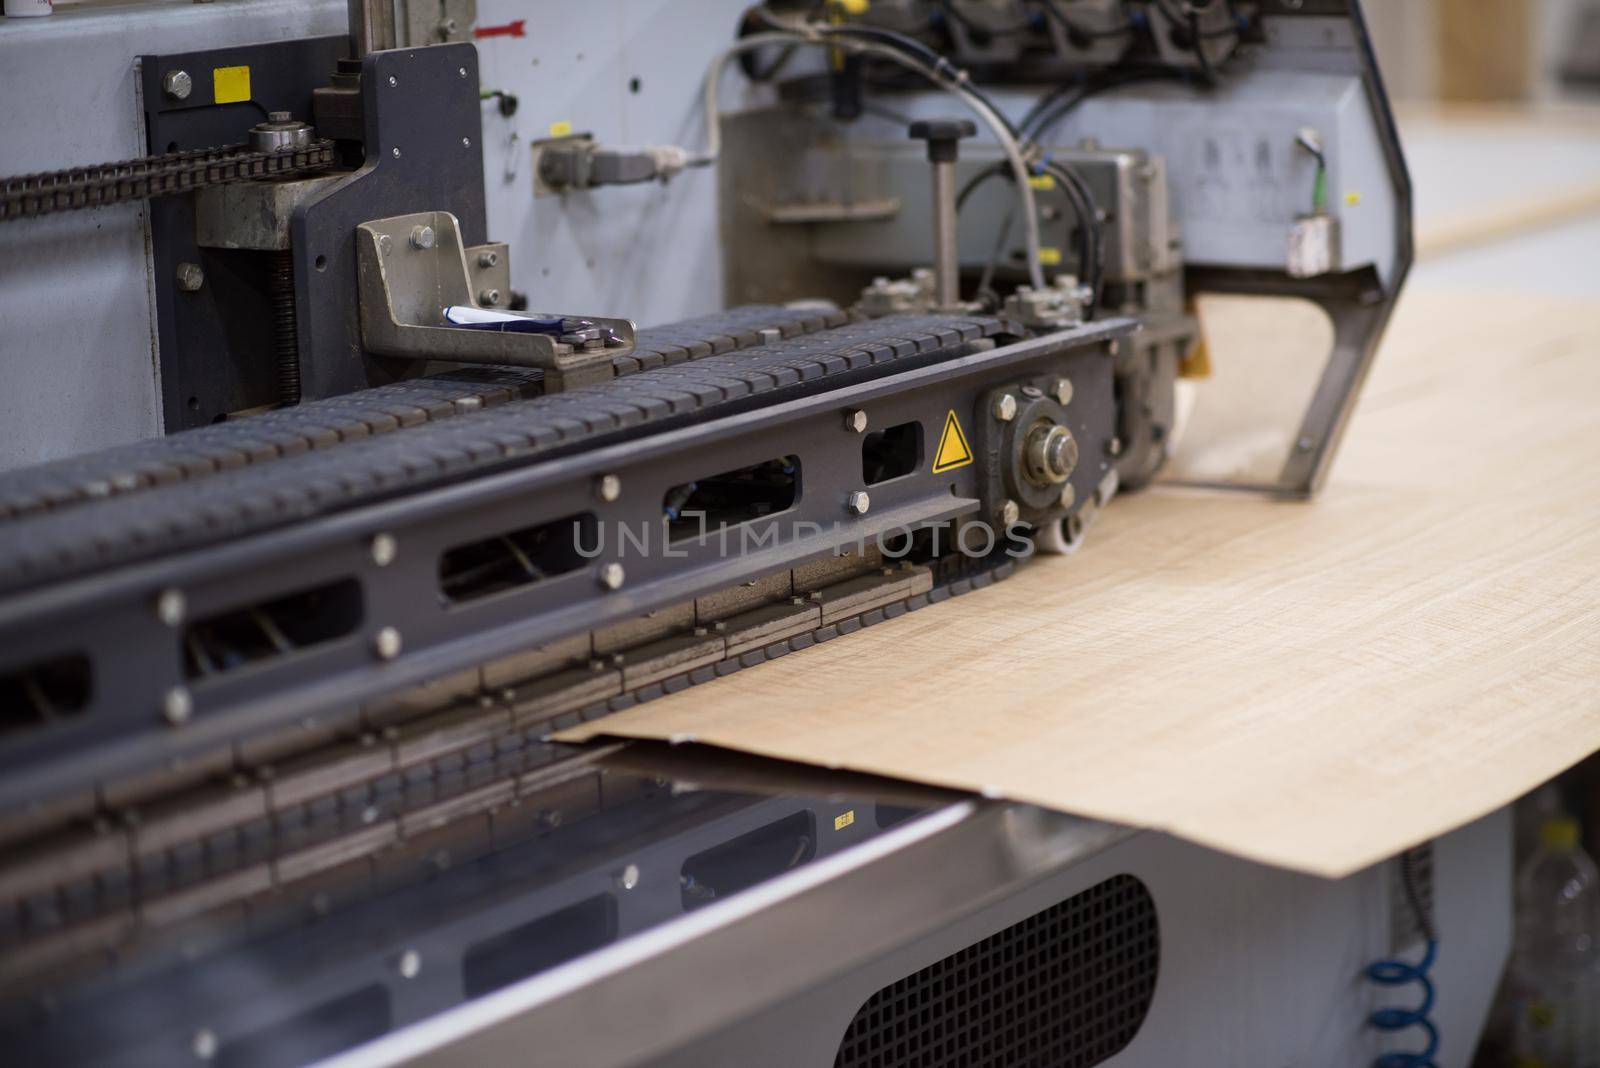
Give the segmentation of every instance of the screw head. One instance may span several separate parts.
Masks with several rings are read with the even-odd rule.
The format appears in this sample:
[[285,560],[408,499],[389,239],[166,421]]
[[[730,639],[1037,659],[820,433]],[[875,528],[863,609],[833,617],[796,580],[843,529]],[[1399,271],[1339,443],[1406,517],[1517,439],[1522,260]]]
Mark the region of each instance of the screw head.
[[379,235],[378,242],[378,247],[381,255],[386,256],[391,254],[393,246],[393,242],[391,236],[387,234]]
[[180,589],[170,588],[159,593],[156,603],[156,616],[167,627],[175,628],[182,624],[186,613],[186,597]]
[[864,491],[854,491],[847,498],[847,508],[850,513],[859,516],[867,514],[870,508],[870,495]]
[[187,99],[192,93],[192,80],[190,75],[182,69],[165,72],[162,81],[163,92],[170,98],[177,100]]
[[467,69],[464,67],[459,67],[458,70],[458,76],[465,79],[468,75]]
[[1120,456],[1123,450],[1123,444],[1120,437],[1112,437],[1106,444],[1106,451],[1113,457]]
[[192,699],[188,691],[181,685],[170,689],[163,698],[162,709],[163,716],[172,727],[180,727],[189,721],[193,712]]
[[1015,418],[1017,410],[1017,402],[1015,396],[1006,392],[995,399],[992,406],[993,415],[999,421],[1008,422]]
[[498,306],[501,302],[502,297],[500,291],[495,288],[486,288],[478,293],[478,299],[480,304],[487,307],[491,307]]
[[381,532],[373,536],[369,544],[369,548],[372,560],[378,567],[386,567],[394,561],[397,553],[397,542],[393,535],[386,532]]
[[195,1033],[192,1039],[191,1048],[194,1055],[198,1060],[209,1061],[215,1057],[218,1051],[219,1043],[216,1034],[208,1028],[202,1028]]
[[397,86],[397,77],[392,75],[388,77],[388,84],[391,86]]
[[410,236],[410,243],[414,249],[427,250],[434,248],[436,241],[436,236],[432,226],[419,225],[412,228]]
[[609,590],[616,590],[623,585],[625,578],[625,572],[621,565],[613,562],[603,565],[598,572],[598,580],[601,586]]
[[640,878],[640,870],[636,864],[629,863],[619,875],[617,880],[619,887],[625,891],[634,889],[638,885]]
[[397,969],[402,978],[413,979],[420,973],[421,963],[420,953],[413,949],[406,949],[401,955],[397,963]]
[[852,409],[845,412],[844,417],[844,424],[847,430],[859,434],[865,432],[869,424],[868,417],[864,411],[857,409]]
[[1070,403],[1073,396],[1073,385],[1069,378],[1062,377],[1054,382],[1053,391],[1055,398],[1060,405],[1065,406]]
[[479,253],[478,260],[479,266],[483,268],[491,268],[497,265],[498,261],[498,256],[496,252],[492,251],[484,251]]
[[606,474],[597,480],[595,487],[596,496],[603,502],[611,503],[619,499],[622,489],[620,478],[614,474]]
[[385,626],[374,635],[374,650],[379,657],[384,660],[391,660],[398,656],[402,648],[402,638],[400,632],[392,626]]
[[1020,507],[1015,500],[1008,499],[1003,502],[1000,511],[1000,518],[1005,526],[1009,527],[1017,523],[1020,518]]
[[1059,505],[1064,508],[1071,508],[1075,502],[1075,491],[1072,485],[1069,483],[1062,487],[1059,497]]
[[392,148],[392,156],[397,159],[401,157],[402,153],[400,148],[396,146]]
[[464,137],[461,139],[463,147],[471,147],[471,141],[469,137]]
[[179,289],[185,292],[195,292],[201,289],[204,283],[204,272],[200,265],[192,262],[181,262],[176,269],[176,278]]

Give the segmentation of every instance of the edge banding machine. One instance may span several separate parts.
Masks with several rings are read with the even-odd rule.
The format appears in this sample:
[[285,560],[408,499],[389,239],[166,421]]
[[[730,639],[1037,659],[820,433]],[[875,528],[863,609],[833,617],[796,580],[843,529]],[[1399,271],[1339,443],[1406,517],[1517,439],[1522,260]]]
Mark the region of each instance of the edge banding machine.
[[[0,339],[17,415],[0,455],[0,1028],[18,1063],[726,1065],[1349,1065],[1432,1039],[1463,1063],[1509,940],[1504,894],[1463,894],[1453,875],[1508,865],[1503,813],[1337,883],[1275,871],[1173,840],[994,800],[650,745],[561,746],[552,732],[854,634],[1019,574],[1032,552],[1073,553],[1112,498],[1161,478],[1304,498],[1320,485],[1411,261],[1410,184],[1358,6],[1351,0],[940,0],[523,6],[497,26],[471,0],[65,4],[48,18],[0,20],[1,171]],[[1206,294],[1312,305],[1330,342],[1314,360],[1210,350],[1195,303]],[[1405,995],[1364,982],[1360,964],[1472,931],[1434,970],[1433,1012],[1373,1027],[1373,1009]]]

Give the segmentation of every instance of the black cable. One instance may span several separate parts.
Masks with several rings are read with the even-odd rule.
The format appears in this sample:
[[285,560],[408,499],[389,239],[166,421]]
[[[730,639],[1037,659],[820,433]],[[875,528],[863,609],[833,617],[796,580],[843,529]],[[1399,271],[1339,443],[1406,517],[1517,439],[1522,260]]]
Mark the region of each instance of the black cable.
[[1031,140],[1038,142],[1043,140],[1047,132],[1087,99],[1104,92],[1143,82],[1168,80],[1189,81],[1187,71],[1162,66],[1109,73],[1099,78],[1076,84],[1067,92],[1059,95],[1055,104],[1048,113],[1039,114],[1030,125],[1022,126],[1023,133]]
[[[1047,161],[1042,166],[1043,171],[1051,176],[1072,209],[1076,224],[1078,271],[1092,294],[1085,308],[1085,318],[1092,318],[1098,306],[1103,285],[1104,261],[1103,233],[1097,205],[1087,185],[1075,171],[1059,162]],[[1011,179],[1009,168],[1003,163],[994,163],[975,174],[959,189],[956,206],[958,214],[975,191],[988,180],[998,175]],[[1000,247],[998,243],[984,274],[985,279],[991,278]]]
[[1216,86],[1218,79],[1218,74],[1208,54],[1205,44],[1205,39],[1201,31],[1198,11],[1191,8],[1188,18],[1188,22],[1193,50],[1199,66],[1203,83],[1209,87]]
[[1089,187],[1073,169],[1056,161],[1045,161],[1044,170],[1053,176],[1072,204],[1079,223],[1080,235],[1080,275],[1091,293],[1085,307],[1085,319],[1093,318],[1100,304],[1104,272],[1104,250],[1102,226],[1098,207]]

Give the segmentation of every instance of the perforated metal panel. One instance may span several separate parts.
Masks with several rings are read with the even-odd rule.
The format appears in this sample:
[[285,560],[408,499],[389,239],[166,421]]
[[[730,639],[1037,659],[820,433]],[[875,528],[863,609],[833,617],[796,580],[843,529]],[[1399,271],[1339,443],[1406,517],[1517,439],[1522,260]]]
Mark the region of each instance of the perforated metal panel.
[[1103,882],[879,990],[865,1002],[847,1029],[836,1059],[836,1068],[1021,1068],[1084,1068],[1101,1063],[1125,1047],[1139,1030],[1153,997],[1159,962],[1159,932],[1154,902],[1141,881],[1124,873]]

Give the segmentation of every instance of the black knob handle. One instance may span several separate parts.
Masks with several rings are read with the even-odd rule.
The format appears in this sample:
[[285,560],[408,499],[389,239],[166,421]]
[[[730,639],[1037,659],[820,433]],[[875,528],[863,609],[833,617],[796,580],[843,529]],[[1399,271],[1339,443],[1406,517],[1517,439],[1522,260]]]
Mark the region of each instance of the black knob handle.
[[977,131],[974,122],[966,119],[936,119],[915,121],[909,128],[909,137],[927,141],[929,162],[954,162],[958,157],[958,144],[961,139],[974,136]]

